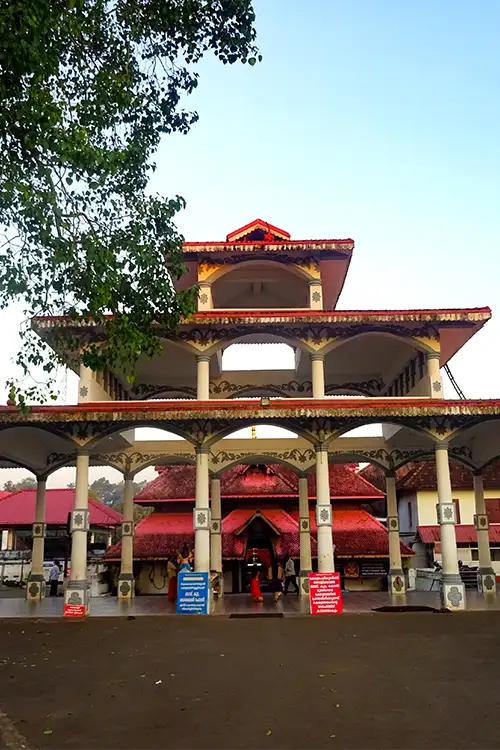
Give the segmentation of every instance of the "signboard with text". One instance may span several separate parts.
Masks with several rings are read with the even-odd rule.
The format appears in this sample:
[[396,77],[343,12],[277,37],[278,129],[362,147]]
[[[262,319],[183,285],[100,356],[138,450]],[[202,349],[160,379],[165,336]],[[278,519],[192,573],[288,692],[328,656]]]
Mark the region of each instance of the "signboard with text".
[[86,608],[84,604],[71,604],[65,603],[63,610],[63,617],[85,617],[87,613]]
[[327,573],[309,573],[309,584],[310,610],[311,614],[338,614],[343,612],[343,604],[340,577],[340,573],[329,572]]
[[206,572],[187,572],[180,572],[178,576],[176,614],[209,614],[209,574]]

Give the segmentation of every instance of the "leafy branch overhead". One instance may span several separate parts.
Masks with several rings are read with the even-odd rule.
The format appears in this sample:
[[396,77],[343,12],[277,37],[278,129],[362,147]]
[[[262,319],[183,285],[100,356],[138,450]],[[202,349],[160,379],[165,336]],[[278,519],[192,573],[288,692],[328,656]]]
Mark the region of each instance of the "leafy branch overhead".
[[[181,99],[195,89],[199,78],[192,67],[209,51],[224,63],[256,62],[254,14],[249,0],[0,0],[0,222],[4,236],[0,249],[0,306],[21,302],[26,313],[18,362],[25,375],[41,367],[53,385],[56,365],[69,353],[94,370],[114,369],[132,381],[138,357],[154,355],[159,349],[158,328],[170,329],[194,309],[196,289],[176,292],[174,282],[182,274],[181,238],[173,219],[185,203],[181,197],[166,198],[146,191],[154,165],[154,155],[163,134],[188,131],[198,114],[184,110]],[[76,322],[93,322],[105,331],[101,341],[85,341],[62,331],[54,356],[28,323],[33,316],[69,315]],[[43,398],[43,391],[35,386],[21,392],[13,383],[12,394],[22,403]]]

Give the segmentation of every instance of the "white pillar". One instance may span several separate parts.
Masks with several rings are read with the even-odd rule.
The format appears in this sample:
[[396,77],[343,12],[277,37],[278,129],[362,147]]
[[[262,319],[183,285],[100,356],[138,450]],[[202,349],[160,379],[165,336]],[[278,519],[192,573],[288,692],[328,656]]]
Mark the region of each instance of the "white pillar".
[[309,280],[309,305],[311,309],[323,309],[322,288],[321,282],[319,279]]
[[208,462],[209,456],[208,449],[199,447],[196,451],[196,474],[195,507],[193,514],[195,537],[195,570],[198,572],[210,572],[210,519],[209,496],[209,471]]
[[211,283],[207,282],[199,282],[198,307],[198,311],[204,310],[208,310],[213,308],[213,299],[212,294]]
[[31,570],[28,580],[26,592],[26,598],[30,601],[37,601],[41,599],[45,596],[45,581],[43,572],[44,554],[44,544],[46,532],[45,513],[46,485],[46,479],[38,477],[37,484],[35,510],[35,516],[32,531],[33,536],[32,545],[32,557]]
[[388,577],[389,591],[392,595],[404,595],[406,590],[404,574],[402,568],[401,551],[399,531],[399,519],[398,514],[395,476],[391,474],[386,474],[387,521],[390,568]]
[[334,555],[332,533],[332,507],[330,501],[329,472],[328,469],[328,452],[322,447],[316,448],[316,477],[317,497],[316,512],[317,534],[318,566],[318,572],[334,572]]
[[325,396],[324,362],[324,354],[312,354],[311,357],[312,390],[312,398],[324,398]]
[[222,573],[222,549],[221,526],[221,487],[219,478],[212,478],[211,483],[210,516],[211,516],[210,535],[210,559],[211,569],[219,573]]
[[308,573],[312,571],[311,541],[310,532],[309,497],[307,477],[299,477],[298,483],[299,495],[299,522],[300,544],[300,595],[308,595]]
[[123,497],[123,520],[121,526],[121,564],[118,582],[118,599],[131,599],[134,595],[133,554],[134,530],[134,493],[133,478],[125,474],[124,480]]
[[78,452],[76,462],[76,482],[74,508],[71,514],[71,521],[70,528],[72,536],[71,555],[71,570],[70,577],[65,594],[65,604],[76,605],[83,607],[83,613],[87,615],[89,604],[89,587],[87,577],[87,538],[89,526],[88,493],[88,477],[89,457],[86,452]]
[[197,355],[196,359],[197,361],[197,400],[209,400],[210,397],[209,392],[209,371],[210,357],[205,355]]
[[427,371],[429,383],[429,395],[433,398],[443,398],[443,389],[440,371],[440,354],[435,352],[427,353]]
[[486,511],[483,480],[481,473],[475,473],[473,477],[473,481],[475,501],[475,508],[474,523],[477,535],[479,564],[478,579],[478,590],[482,592],[486,595],[496,595],[496,576],[492,567],[489,537],[489,520]]
[[440,526],[442,565],[442,583],[441,590],[443,603],[448,609],[465,609],[465,587],[461,580],[459,572],[455,528],[455,508],[452,497],[447,443],[436,444],[435,453],[438,498],[437,513]]

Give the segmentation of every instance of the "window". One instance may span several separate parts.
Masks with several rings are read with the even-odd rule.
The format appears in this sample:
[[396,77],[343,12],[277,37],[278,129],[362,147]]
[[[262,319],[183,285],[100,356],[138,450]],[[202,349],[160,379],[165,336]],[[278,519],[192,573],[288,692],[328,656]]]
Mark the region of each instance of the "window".
[[489,499],[485,499],[486,512],[488,516],[490,523],[500,523],[500,499],[496,498]]
[[492,561],[500,561],[500,548],[496,548],[491,550],[491,555]]
[[460,508],[460,503],[459,499],[453,499],[453,501],[455,508],[456,523],[459,524],[461,523]]
[[413,510],[411,501],[409,501],[408,504],[408,520],[409,528],[413,528]]
[[472,548],[474,549],[471,549],[471,559],[474,561],[478,561],[479,557],[477,547],[476,549]]

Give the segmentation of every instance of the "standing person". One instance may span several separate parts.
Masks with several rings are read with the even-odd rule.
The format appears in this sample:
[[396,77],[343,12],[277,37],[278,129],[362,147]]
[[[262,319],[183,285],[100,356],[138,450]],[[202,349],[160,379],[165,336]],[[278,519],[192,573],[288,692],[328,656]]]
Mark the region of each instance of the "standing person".
[[296,594],[299,594],[299,590],[296,579],[295,565],[292,559],[287,555],[285,561],[285,581],[284,594],[287,594],[290,583],[294,586]]
[[172,602],[176,602],[177,592],[177,568],[174,557],[169,557],[167,564],[168,595],[168,601]]
[[259,572],[257,567],[252,574],[250,585],[250,594],[254,602],[263,602],[263,597],[261,592],[259,576]]
[[189,550],[188,544],[183,544],[183,545],[178,555],[177,561],[179,566],[179,573],[186,571],[192,571],[193,554]]
[[58,595],[58,585],[59,581],[60,569],[57,561],[53,560],[51,566],[49,570],[49,593],[50,597]]
[[280,575],[280,569],[282,572],[282,568],[276,563],[270,567],[269,572],[269,586],[270,590],[273,594],[273,599],[275,603],[278,603],[282,595],[282,575]]

